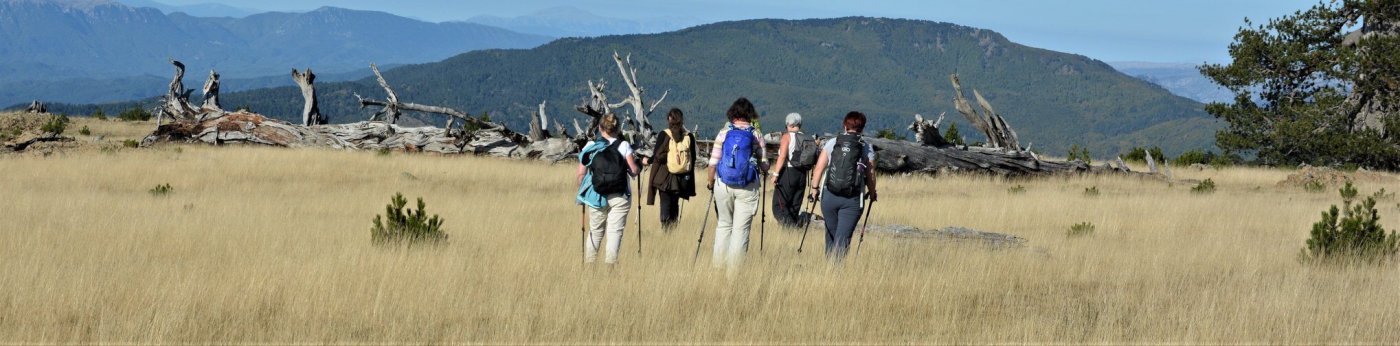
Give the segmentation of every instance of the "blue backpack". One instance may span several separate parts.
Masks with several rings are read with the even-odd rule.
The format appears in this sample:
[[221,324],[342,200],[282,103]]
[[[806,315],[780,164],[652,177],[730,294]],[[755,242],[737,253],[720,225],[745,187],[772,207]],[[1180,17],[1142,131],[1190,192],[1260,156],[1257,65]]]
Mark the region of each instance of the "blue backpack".
[[736,129],[731,125],[722,144],[722,150],[721,159],[717,168],[717,172],[722,182],[730,187],[744,187],[757,180],[757,170],[754,160],[754,152],[755,138],[752,128],[746,129]]

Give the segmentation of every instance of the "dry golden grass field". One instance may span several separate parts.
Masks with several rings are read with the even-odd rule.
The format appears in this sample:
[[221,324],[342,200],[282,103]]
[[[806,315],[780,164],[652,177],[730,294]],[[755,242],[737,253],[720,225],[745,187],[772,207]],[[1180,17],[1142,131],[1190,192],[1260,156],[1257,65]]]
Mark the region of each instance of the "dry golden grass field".
[[[1400,270],[1395,266],[1313,266],[1296,260],[1310,226],[1338,195],[1275,185],[1290,172],[1264,169],[1176,170],[1178,180],[1210,178],[1220,185],[1214,194],[1192,194],[1188,183],[1110,176],[1059,177],[1012,181],[973,177],[885,177],[871,223],[936,228],[956,225],[1028,238],[1026,249],[990,250],[980,245],[894,238],[872,233],[859,254],[834,269],[822,258],[820,230],[814,229],[804,254],[794,252],[801,232],[783,231],[770,219],[763,253],[755,233],[749,262],[733,279],[707,265],[709,241],[697,267],[691,263],[704,203],[688,203],[678,232],[660,233],[654,207],[644,210],[644,254],[637,254],[637,228],[629,224],[620,265],[613,270],[580,265],[579,207],[573,204],[573,166],[481,158],[239,147],[160,146],[140,149],[80,150],[0,158],[0,343],[675,343],[1400,343]],[[370,244],[370,222],[396,192],[425,199],[429,211],[444,217],[451,242],[442,247],[382,248]],[[1383,226],[1400,229],[1400,205],[1393,199],[1379,202]],[[105,122],[100,132],[139,134],[150,125]],[[1068,227],[1083,221],[1097,226],[1091,236],[1067,237]],[[1398,189],[1395,183],[1362,182],[1361,192]],[[174,188],[168,196],[154,196],[147,191],[163,183]],[[1084,196],[1087,187],[1097,187],[1101,196]],[[77,118],[74,127],[97,122]],[[1020,184],[1025,193],[1007,193]]]

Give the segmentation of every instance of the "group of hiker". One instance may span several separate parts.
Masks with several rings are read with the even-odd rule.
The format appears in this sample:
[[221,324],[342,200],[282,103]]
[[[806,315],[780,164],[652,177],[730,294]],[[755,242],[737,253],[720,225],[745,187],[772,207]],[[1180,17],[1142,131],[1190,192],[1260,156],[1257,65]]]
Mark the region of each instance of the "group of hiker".
[[[740,97],[726,111],[727,122],[715,137],[707,156],[704,187],[712,191],[705,218],[707,223],[710,210],[716,211],[712,258],[713,265],[734,271],[741,265],[748,249],[752,223],[755,216],[767,219],[763,204],[771,183],[773,194],[771,208],[778,223],[787,228],[804,228],[803,238],[819,202],[825,228],[826,256],[834,262],[840,262],[847,254],[859,219],[877,198],[874,148],[861,137],[866,121],[866,115],[854,111],[846,114],[842,122],[843,132],[823,142],[802,132],[802,116],[797,113],[787,114],[775,162],[769,165],[765,136],[753,125],[759,116],[750,100]],[[698,145],[694,134],[685,129],[684,113],[673,107],[666,115],[667,126],[655,139],[653,155],[638,162],[629,143],[620,139],[620,123],[614,115],[604,115],[599,122],[600,138],[587,144],[579,154],[577,202],[583,206],[586,222],[583,250],[585,263],[595,263],[600,246],[605,252],[604,263],[616,264],[634,193],[641,193],[641,179],[637,179],[639,191],[633,191],[629,184],[631,178],[640,178],[642,165],[650,168],[646,205],[656,205],[663,230],[672,231],[680,219],[680,202],[696,196],[697,179],[695,171]],[[702,221],[700,243],[704,238],[705,229]]]

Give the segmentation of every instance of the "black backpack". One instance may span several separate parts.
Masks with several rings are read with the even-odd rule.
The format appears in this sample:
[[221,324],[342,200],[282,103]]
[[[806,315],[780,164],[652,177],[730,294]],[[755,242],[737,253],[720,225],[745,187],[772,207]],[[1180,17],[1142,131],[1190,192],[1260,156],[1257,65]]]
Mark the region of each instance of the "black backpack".
[[596,154],[592,160],[587,166],[592,175],[591,180],[595,191],[603,196],[627,192],[629,168],[624,158],[618,150],[620,144],[622,140],[618,139]]
[[788,144],[793,146],[791,154],[788,159],[791,164],[791,167],[802,171],[810,170],[816,163],[819,157],[820,151],[815,143],[815,139],[798,132],[793,134],[793,142]]
[[826,186],[827,190],[838,196],[852,199],[862,193],[866,180],[866,166],[865,143],[859,135],[849,134],[843,134],[836,137],[834,147],[829,159],[829,165],[827,171]]

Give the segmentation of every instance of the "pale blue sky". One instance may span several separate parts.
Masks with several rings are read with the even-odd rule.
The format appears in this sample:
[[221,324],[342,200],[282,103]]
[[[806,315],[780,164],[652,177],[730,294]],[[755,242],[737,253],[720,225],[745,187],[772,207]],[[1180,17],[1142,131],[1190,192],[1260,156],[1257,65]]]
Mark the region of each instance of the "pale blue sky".
[[794,19],[819,17],[872,16],[935,20],[991,29],[1003,33],[1014,41],[1032,46],[1079,54],[1106,61],[1199,62],[1222,62],[1228,59],[1226,47],[1246,16],[1259,22],[1310,7],[1320,0],[1185,0],[1163,1],[1127,0],[985,0],[980,1],[898,0],[843,1],[839,0],[696,0],[655,1],[635,0],[492,0],[487,1],[411,0],[158,0],[169,4],[220,3],[264,10],[301,11],[327,6],[383,11],[430,21],[461,20],[480,15],[517,16],[552,7],[569,6],[583,8],[600,15],[619,18],[686,16],[714,21],[759,18],[783,18]]

